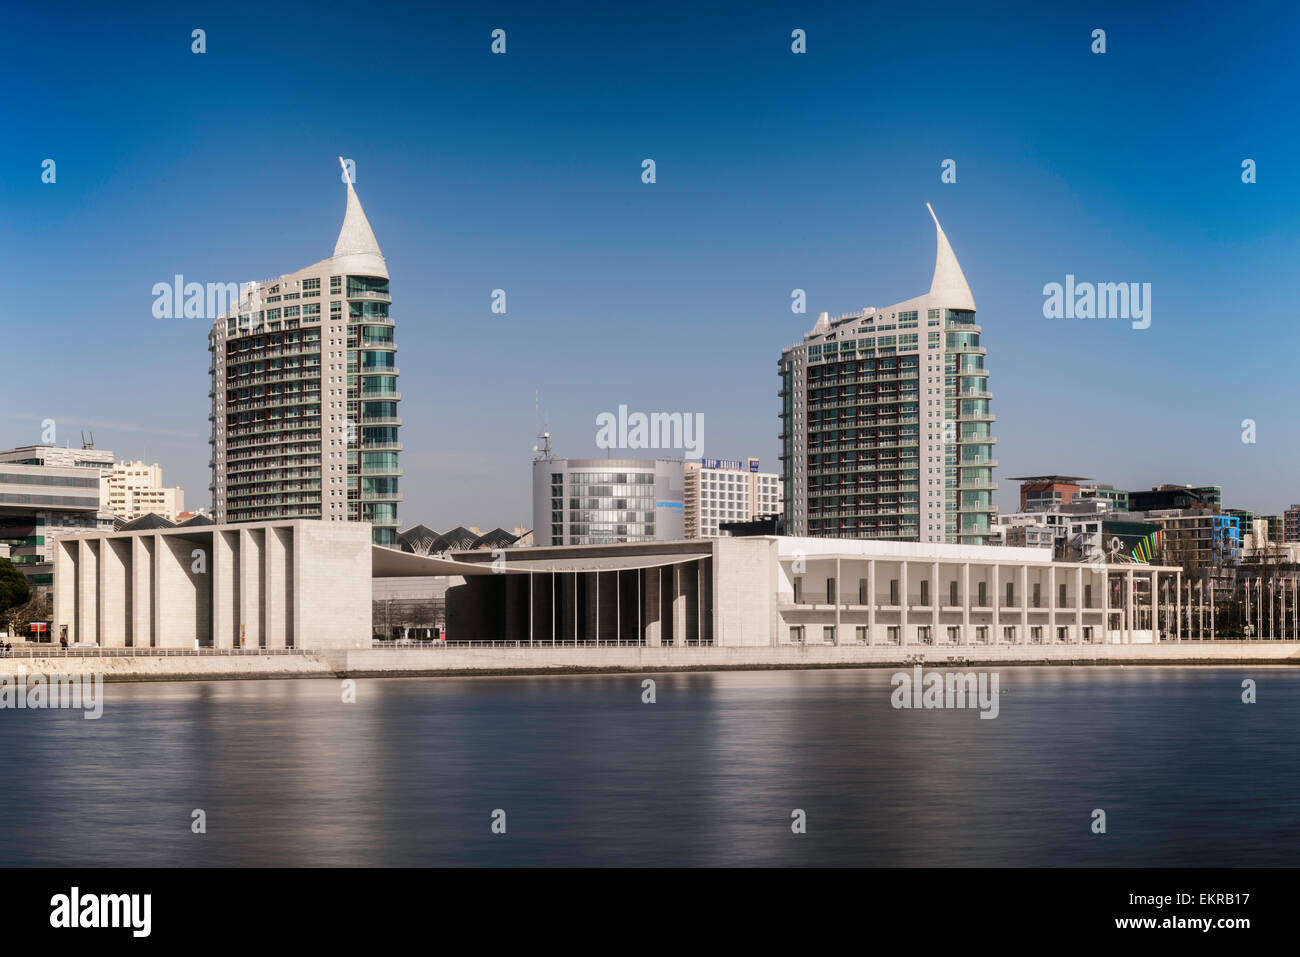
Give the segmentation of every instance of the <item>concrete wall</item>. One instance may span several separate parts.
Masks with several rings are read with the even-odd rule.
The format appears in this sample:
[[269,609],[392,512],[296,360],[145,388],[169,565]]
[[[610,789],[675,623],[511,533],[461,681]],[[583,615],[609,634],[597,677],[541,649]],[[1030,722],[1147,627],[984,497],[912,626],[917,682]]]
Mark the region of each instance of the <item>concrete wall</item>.
[[412,676],[465,673],[535,673],[577,671],[652,671],[856,667],[909,667],[917,663],[936,668],[952,666],[1076,665],[1243,665],[1300,664],[1300,643],[1263,641],[1243,642],[1204,642],[1178,644],[966,649],[967,655],[902,653],[897,647],[831,646],[760,648],[690,647],[684,648],[616,647],[377,649],[340,650],[269,655],[236,655],[45,658],[23,659],[28,671],[49,674],[101,674],[110,681],[369,676]]
[[371,542],[368,524],[297,521],[244,526],[211,526],[130,532],[90,533],[61,539],[56,553],[54,638],[66,624],[70,641],[97,642],[104,647],[192,649],[197,641],[200,647],[231,648],[239,646],[242,627],[247,648],[341,648],[368,645],[370,638]]

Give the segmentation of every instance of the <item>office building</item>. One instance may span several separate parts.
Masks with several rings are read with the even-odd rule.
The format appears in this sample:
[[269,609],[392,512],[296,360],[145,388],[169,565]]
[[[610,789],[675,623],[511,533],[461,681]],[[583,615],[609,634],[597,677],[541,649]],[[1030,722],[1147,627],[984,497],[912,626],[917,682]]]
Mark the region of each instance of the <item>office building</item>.
[[673,540],[684,539],[684,462],[679,459],[640,460],[632,459],[556,459],[544,455],[533,460],[533,532],[535,545],[576,545]]
[[1020,482],[1020,512],[1049,509],[1070,503],[1080,496],[1083,488],[1080,483],[1085,480],[1081,477],[1056,475],[1016,477],[1011,480]]
[[304,518],[371,523],[374,543],[390,546],[396,542],[399,500],[398,375],[388,269],[352,183],[346,183],[346,212],[332,257],[296,272],[250,285],[240,296],[238,306],[217,319],[210,333],[212,421],[212,515],[218,523]]
[[23,573],[32,589],[46,593],[52,588],[54,541],[63,534],[112,527],[114,516],[103,508],[101,497],[101,477],[104,470],[112,466],[114,459],[112,451],[87,448],[72,449],[49,446],[27,446],[0,451],[0,541],[9,546],[11,560]]
[[721,533],[720,524],[734,522],[752,522],[764,517],[780,514],[783,508],[781,478],[778,474],[760,472],[758,458],[743,460],[702,459],[684,462],[684,537],[689,539],[718,537]]
[[972,294],[948,240],[932,210],[937,236],[936,264],[929,293],[885,308],[870,307],[831,318],[824,312],[801,342],[784,349],[777,369],[781,378],[781,455],[786,527],[795,536],[880,539],[975,545],[988,543],[992,532],[993,446],[988,380]]
[[1164,484],[1153,487],[1150,491],[1129,491],[1129,509],[1134,512],[1176,509],[1197,509],[1209,511],[1218,511],[1222,503],[1222,486],[1211,486],[1195,487],[1183,485]]

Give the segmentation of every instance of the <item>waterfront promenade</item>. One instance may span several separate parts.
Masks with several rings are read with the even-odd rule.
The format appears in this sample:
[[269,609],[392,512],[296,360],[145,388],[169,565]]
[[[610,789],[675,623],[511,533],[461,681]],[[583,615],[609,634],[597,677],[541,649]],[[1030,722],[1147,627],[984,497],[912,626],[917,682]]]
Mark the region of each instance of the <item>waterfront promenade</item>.
[[691,671],[893,667],[924,664],[932,667],[1046,665],[1300,665],[1300,641],[1260,640],[1209,640],[1136,644],[1105,644],[913,646],[821,645],[765,647],[662,647],[573,643],[541,646],[504,642],[453,643],[428,647],[361,647],[345,650],[292,650],[64,649],[35,645],[15,648],[10,658],[0,659],[0,674],[16,674],[21,667],[34,674],[102,674],[107,681],[263,679],[292,677],[319,678],[516,674]]

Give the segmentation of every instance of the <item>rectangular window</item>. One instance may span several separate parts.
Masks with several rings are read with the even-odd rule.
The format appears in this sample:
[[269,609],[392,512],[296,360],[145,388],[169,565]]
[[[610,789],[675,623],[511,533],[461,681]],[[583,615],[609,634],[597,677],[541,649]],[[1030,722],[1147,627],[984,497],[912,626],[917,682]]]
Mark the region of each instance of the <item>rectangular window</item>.
[[868,633],[867,626],[863,625],[855,626],[855,635],[857,643],[862,644],[868,643]]
[[1015,607],[1014,592],[1014,583],[1011,582],[1006,583],[1005,596],[1005,607]]
[[947,628],[948,642],[954,644],[959,643],[960,639],[960,630],[959,626],[948,626]]
[[958,583],[954,581],[950,583],[949,600],[949,606],[958,606]]
[[823,626],[823,641],[827,644],[835,644],[835,630],[834,626]]
[[1068,642],[1068,627],[1062,626],[1058,626],[1057,631],[1057,642]]
[[862,605],[866,605],[870,603],[869,588],[869,584],[868,579],[859,579],[858,604]]
[[804,626],[791,626],[790,631],[790,639],[793,644],[804,644]]
[[1032,605],[1035,609],[1041,606],[1041,583],[1036,582],[1033,586],[1032,596],[1033,600]]
[[802,577],[796,577],[793,582],[793,598],[794,604],[802,604],[803,581]]
[[1015,626],[1005,626],[1003,629],[1003,641],[1008,644],[1016,644],[1016,631]]
[[1065,607],[1067,600],[1067,585],[1061,582],[1058,586],[1058,600],[1057,602],[1058,606]]
[[987,607],[987,582],[978,582],[978,596],[977,605],[980,607]]
[[929,590],[929,580],[923,579],[920,583],[920,603],[922,606],[926,606],[930,604]]
[[931,644],[931,631],[930,626],[918,626],[917,630],[918,642],[926,645]]
[[1031,626],[1030,633],[1031,642],[1035,644],[1042,643],[1043,637],[1043,630],[1042,626]]
[[889,600],[889,604],[895,606],[899,605],[898,594],[898,580],[893,578],[890,582]]
[[900,644],[900,626],[892,625],[887,627],[887,642],[893,644]]
[[988,644],[988,626],[976,626],[976,642],[982,644]]
[[826,596],[827,604],[837,604],[836,591],[836,580],[832,578],[827,579]]
[[1086,584],[1084,587],[1084,608],[1092,608],[1092,584]]

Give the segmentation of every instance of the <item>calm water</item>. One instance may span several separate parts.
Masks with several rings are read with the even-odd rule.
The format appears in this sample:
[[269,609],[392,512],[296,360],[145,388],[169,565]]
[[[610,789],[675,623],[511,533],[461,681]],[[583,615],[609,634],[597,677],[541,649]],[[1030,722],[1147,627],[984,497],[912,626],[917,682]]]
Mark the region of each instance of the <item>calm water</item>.
[[[1002,668],[1000,716],[982,721],[974,711],[896,711],[889,705],[891,670],[769,672],[657,675],[657,704],[641,704],[640,676],[360,680],[357,704],[341,704],[339,681],[321,680],[106,685],[104,718],[86,722],[78,712],[0,710],[0,864],[81,865],[1294,865],[1300,863],[1300,669],[1206,668]],[[1259,704],[1240,703],[1242,677],[1257,679]],[[1107,835],[1089,833],[1092,808],[1107,810]],[[793,808],[807,811],[808,834],[790,833]],[[191,834],[191,811],[206,810],[207,835]],[[506,810],[507,835],[490,833],[492,811]]]

